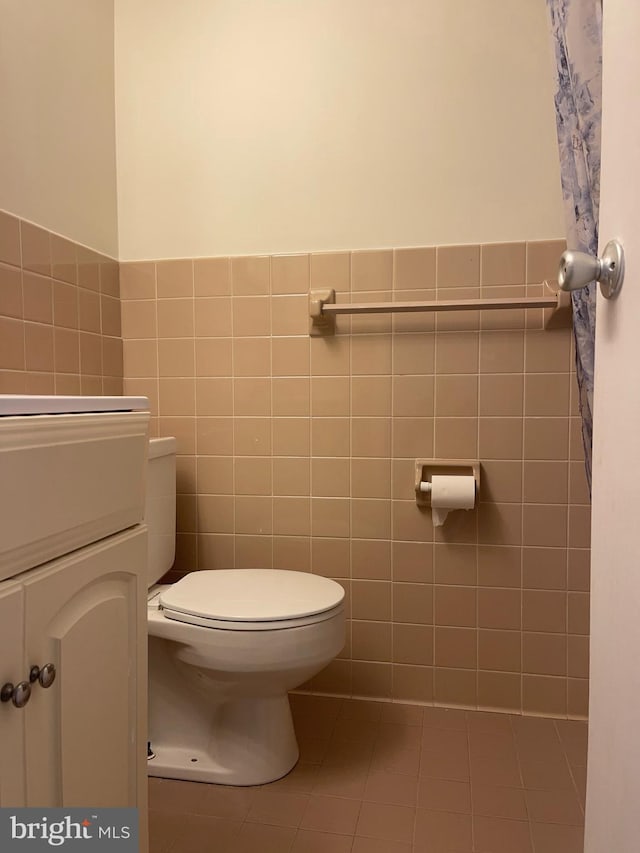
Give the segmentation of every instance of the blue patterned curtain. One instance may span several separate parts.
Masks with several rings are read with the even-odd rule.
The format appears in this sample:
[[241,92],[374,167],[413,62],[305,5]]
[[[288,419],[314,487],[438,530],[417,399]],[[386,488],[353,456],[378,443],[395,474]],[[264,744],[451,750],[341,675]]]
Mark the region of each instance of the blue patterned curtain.
[[[568,248],[596,255],[598,243],[598,219],[600,180],[601,82],[602,50],[602,0],[547,0],[550,19],[556,70],[555,108]],[[593,281],[588,287],[572,294],[577,373],[587,478],[591,489],[592,414],[596,297],[596,286]]]

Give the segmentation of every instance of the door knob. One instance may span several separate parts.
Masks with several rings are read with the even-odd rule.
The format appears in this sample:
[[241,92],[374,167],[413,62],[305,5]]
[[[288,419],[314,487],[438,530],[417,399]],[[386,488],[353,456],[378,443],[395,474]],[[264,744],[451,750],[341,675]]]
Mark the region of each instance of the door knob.
[[612,298],[617,295],[622,285],[624,276],[624,254],[623,247],[616,239],[606,244],[602,257],[598,258],[582,252],[566,251],[561,256],[558,275],[558,283],[561,290],[568,291],[574,291],[584,287],[594,280],[599,282],[602,295],[608,299]]

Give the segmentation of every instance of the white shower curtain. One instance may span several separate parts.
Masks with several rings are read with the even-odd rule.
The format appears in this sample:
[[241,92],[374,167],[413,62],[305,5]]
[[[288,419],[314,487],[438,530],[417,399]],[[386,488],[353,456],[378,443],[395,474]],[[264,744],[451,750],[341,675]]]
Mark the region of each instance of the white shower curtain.
[[[602,0],[547,0],[555,60],[556,85],[555,106],[568,248],[596,255],[598,244],[598,222],[600,167],[602,34]],[[596,293],[596,286],[593,281],[588,287],[572,294],[577,373],[587,480],[591,488],[591,464]]]

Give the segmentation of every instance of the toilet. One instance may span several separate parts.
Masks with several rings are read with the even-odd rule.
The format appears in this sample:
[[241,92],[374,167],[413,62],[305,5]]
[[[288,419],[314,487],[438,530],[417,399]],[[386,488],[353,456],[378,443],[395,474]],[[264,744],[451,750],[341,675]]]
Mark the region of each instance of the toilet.
[[162,438],[150,440],[145,518],[149,530],[148,589],[149,679],[149,775],[238,786],[265,784],[286,775],[296,763],[299,754],[287,694],[324,668],[343,648],[345,637],[344,590],[337,582],[305,572],[265,569],[224,569],[193,571],[172,585],[157,585],[157,581],[172,567],[175,551],[175,438]]

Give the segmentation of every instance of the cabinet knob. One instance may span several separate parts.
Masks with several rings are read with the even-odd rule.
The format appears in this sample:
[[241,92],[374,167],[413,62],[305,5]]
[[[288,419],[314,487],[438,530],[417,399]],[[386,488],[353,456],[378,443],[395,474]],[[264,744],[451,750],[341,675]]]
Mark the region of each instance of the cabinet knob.
[[41,686],[46,689],[52,685],[56,676],[56,669],[54,663],[47,663],[40,669],[37,677]]
[[31,695],[31,687],[28,681],[22,681],[15,686],[11,699],[16,708],[23,708],[29,700]]
[[11,700],[14,690],[14,685],[8,682],[3,685],[0,689],[0,702],[5,703]]

